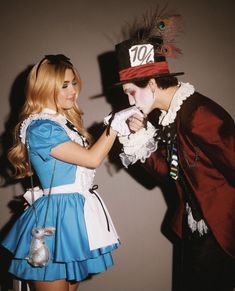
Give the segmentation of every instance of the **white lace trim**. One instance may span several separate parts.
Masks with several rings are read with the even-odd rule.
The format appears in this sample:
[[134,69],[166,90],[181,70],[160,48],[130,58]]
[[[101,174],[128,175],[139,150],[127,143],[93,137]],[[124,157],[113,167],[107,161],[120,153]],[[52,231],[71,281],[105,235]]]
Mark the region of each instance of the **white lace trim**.
[[43,112],[37,114],[33,114],[23,121],[20,128],[20,137],[23,144],[27,143],[26,142],[26,136],[27,130],[32,121],[39,120],[50,120],[60,125],[66,132],[72,141],[74,141],[79,144],[83,146],[83,142],[86,142],[86,139],[82,136],[78,134],[74,131],[70,129],[66,126],[67,121],[65,117],[58,113],[52,110],[51,110],[50,114],[46,108]]
[[202,236],[208,232],[208,228],[204,220],[202,218],[200,221],[196,221],[193,216],[191,208],[188,204],[187,202],[186,205],[186,210],[188,214],[187,220],[188,218],[188,224],[192,232],[198,231],[200,236]]
[[158,144],[155,140],[154,137],[155,136],[157,131],[152,125],[150,122],[147,122],[147,129],[144,128],[135,133],[128,136],[120,136],[119,139],[120,143],[123,144],[123,151],[124,152],[119,155],[121,159],[123,165],[127,168],[130,164],[134,164],[137,160],[139,160],[144,163],[147,158],[155,151],[157,150]]
[[185,100],[195,92],[194,86],[188,83],[185,83],[181,82],[180,85],[181,85],[176,92],[175,95],[174,95],[169,108],[168,111],[161,110],[162,112],[159,119],[159,124],[166,126],[174,122],[175,118],[176,118],[177,112],[181,107],[184,101]]

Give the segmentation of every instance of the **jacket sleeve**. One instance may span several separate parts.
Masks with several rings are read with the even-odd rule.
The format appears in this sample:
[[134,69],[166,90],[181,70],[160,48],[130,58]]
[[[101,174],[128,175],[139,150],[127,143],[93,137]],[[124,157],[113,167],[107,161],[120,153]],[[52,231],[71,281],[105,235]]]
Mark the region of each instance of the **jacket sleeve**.
[[224,109],[214,102],[214,101],[206,103],[206,102],[199,106],[191,116],[191,122],[185,124],[191,127],[188,129],[188,133],[197,145],[205,154],[211,161],[214,165],[224,176],[227,180],[234,184],[235,178],[235,127],[234,122],[232,118]]
[[153,152],[149,158],[148,157],[143,165],[142,163],[143,166],[148,172],[151,176],[159,182],[165,182],[169,177],[169,173],[168,175],[169,170],[168,169],[168,165],[166,161],[166,154],[163,148],[159,147],[155,152]]

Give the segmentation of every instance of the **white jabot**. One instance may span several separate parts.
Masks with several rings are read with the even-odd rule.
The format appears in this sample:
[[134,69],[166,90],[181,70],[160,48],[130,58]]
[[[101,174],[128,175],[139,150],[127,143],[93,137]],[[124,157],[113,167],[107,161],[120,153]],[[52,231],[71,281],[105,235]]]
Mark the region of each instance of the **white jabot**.
[[162,113],[159,118],[159,124],[166,126],[174,122],[175,118],[176,118],[177,112],[181,107],[184,101],[195,92],[194,86],[188,83],[183,83],[181,82],[179,87],[173,97],[169,108],[168,111],[161,110]]

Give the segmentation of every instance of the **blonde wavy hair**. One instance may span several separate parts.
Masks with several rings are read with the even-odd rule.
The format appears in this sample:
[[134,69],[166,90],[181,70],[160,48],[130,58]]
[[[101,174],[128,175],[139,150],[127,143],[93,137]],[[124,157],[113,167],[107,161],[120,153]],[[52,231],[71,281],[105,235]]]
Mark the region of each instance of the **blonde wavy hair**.
[[47,58],[47,56],[35,65],[32,68],[27,79],[26,88],[26,100],[22,109],[19,115],[19,121],[13,132],[14,144],[10,149],[8,153],[8,158],[15,170],[13,174],[14,178],[23,178],[32,175],[29,165],[28,156],[26,145],[22,143],[19,135],[21,123],[32,114],[39,113],[46,107],[48,96],[52,96],[54,100],[57,112],[66,116],[66,118],[70,120],[78,130],[88,141],[90,143],[92,139],[84,127],[82,117],[83,113],[76,102],[71,109],[65,110],[59,106],[58,95],[63,85],[66,69],[70,69],[73,71],[75,80],[77,83],[77,92],[79,95],[81,88],[81,80],[78,72],[70,62],[69,59],[62,55],[65,59],[58,59],[54,62]]

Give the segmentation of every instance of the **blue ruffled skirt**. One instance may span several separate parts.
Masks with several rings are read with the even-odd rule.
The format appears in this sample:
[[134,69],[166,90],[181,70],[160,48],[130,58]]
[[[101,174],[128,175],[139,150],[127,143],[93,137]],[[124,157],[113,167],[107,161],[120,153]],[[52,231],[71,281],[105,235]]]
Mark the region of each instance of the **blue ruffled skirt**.
[[[52,281],[62,279],[80,281],[86,278],[89,274],[93,274],[103,272],[113,265],[111,252],[117,248],[118,244],[111,245],[106,247],[91,251],[89,245],[84,217],[84,208],[85,198],[76,192],[75,194],[69,194],[51,195],[46,222],[46,227],[52,226],[56,228],[55,234],[51,236],[45,236],[45,240],[50,252],[50,260],[47,266],[43,267],[34,267],[27,262],[26,258],[29,253],[32,237],[31,233],[32,229],[36,227],[36,219],[33,207],[28,208],[20,217],[16,222],[2,243],[2,245],[12,253],[14,257],[9,268],[9,272],[19,278],[27,280]],[[42,227],[44,220],[47,206],[48,196],[43,196],[34,203],[38,220],[38,227]]]

